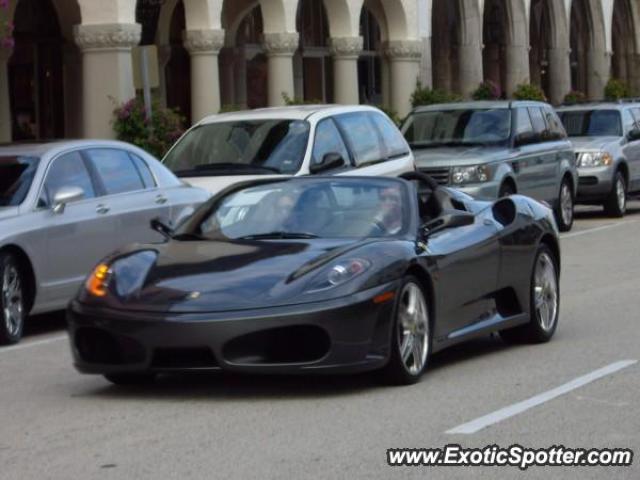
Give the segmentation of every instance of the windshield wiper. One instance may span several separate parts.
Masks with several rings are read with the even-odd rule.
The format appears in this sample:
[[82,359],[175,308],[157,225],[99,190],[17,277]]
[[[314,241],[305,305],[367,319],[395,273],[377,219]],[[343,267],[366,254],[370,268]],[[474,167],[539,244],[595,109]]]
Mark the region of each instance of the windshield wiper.
[[277,231],[266,233],[256,234],[239,237],[238,240],[249,240],[272,239],[312,239],[319,238],[317,235],[309,233],[303,232],[295,232]]

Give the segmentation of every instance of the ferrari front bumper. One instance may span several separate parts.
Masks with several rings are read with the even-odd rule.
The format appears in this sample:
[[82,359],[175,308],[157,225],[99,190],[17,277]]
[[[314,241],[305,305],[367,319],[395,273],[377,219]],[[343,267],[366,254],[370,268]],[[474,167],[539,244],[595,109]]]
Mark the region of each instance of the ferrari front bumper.
[[389,294],[380,301],[380,294],[397,291],[397,281],[353,295],[320,303],[227,312],[188,314],[165,314],[110,310],[86,306],[76,301],[71,303],[67,312],[72,353],[75,367],[82,373],[99,374],[220,370],[262,373],[294,373],[317,372],[347,373],[376,369],[385,365],[389,355],[390,338],[394,300]]

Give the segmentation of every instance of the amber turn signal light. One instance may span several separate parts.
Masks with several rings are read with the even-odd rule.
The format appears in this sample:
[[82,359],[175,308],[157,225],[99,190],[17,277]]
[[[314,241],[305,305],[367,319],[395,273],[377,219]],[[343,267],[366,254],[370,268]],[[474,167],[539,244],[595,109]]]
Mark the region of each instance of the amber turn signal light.
[[110,267],[105,264],[99,264],[87,279],[86,286],[87,291],[92,295],[99,297],[104,297],[107,293],[108,280],[109,280],[111,274]]

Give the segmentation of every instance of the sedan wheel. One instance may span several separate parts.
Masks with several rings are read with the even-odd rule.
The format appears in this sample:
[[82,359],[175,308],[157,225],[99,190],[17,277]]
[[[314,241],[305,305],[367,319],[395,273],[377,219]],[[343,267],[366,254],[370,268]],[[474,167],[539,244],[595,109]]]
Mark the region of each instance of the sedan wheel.
[[574,216],[574,199],[572,190],[568,181],[564,180],[561,186],[560,193],[558,200],[558,206],[556,212],[556,218],[558,225],[560,231],[565,232],[570,230],[573,224]]
[[11,255],[5,254],[0,256],[0,314],[2,322],[0,324],[0,343],[16,343],[20,340],[23,331],[25,315],[25,304],[24,285],[20,271],[16,261]]
[[626,189],[626,182],[622,173],[619,170],[615,175],[613,188],[604,204],[605,212],[609,215],[615,217],[620,217],[624,216],[626,209],[627,194]]
[[410,276],[405,279],[396,302],[394,323],[391,347],[391,358],[385,370],[388,379],[395,384],[410,384],[418,381],[426,366],[429,357],[431,345],[431,331],[428,305],[423,291],[418,280]]

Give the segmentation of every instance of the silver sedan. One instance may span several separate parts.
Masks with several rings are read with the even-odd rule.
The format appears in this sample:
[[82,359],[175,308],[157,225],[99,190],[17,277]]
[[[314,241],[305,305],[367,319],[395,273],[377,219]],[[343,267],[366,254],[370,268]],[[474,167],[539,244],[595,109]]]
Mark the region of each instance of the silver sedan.
[[158,241],[161,235],[148,227],[152,218],[159,217],[174,225],[193,212],[195,207],[209,198],[210,193],[185,185],[154,158],[142,150],[126,143],[107,141],[70,141],[56,143],[0,146],[0,343],[15,343],[21,338],[26,315],[63,309],[92,267],[104,256],[127,243]]

